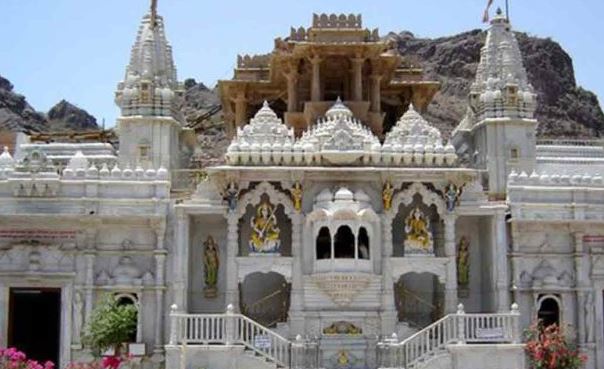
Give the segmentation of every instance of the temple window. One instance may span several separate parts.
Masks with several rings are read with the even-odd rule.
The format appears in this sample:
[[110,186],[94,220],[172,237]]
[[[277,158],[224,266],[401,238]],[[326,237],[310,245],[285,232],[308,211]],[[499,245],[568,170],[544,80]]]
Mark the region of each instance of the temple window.
[[355,259],[355,237],[350,227],[346,226],[340,226],[334,238],[334,254],[335,259]]
[[114,295],[114,297],[117,301],[118,306],[125,306],[130,305],[134,306],[137,310],[137,326],[135,330],[131,333],[128,339],[129,343],[139,342],[138,336],[139,326],[138,321],[139,323],[138,310],[138,304],[136,295],[134,295],[127,293],[121,294],[123,293],[119,293]]
[[370,258],[369,249],[370,251],[369,243],[369,239],[367,231],[365,227],[361,227],[359,231],[357,242],[357,247],[358,249],[357,254],[359,259],[366,259],[366,260]]
[[542,323],[544,327],[547,327],[554,324],[559,325],[560,323],[560,309],[557,297],[551,296],[552,295],[542,297],[539,303],[539,307],[537,317]]
[[318,260],[325,259],[331,259],[331,235],[327,227],[322,227],[320,230],[318,235],[316,239],[316,255]]

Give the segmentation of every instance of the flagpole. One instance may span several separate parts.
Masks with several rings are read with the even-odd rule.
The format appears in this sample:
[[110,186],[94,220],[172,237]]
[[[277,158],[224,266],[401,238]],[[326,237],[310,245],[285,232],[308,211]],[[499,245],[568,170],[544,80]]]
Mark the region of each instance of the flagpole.
[[509,0],[507,0],[505,1],[506,11],[506,17],[509,24],[510,19],[509,14]]

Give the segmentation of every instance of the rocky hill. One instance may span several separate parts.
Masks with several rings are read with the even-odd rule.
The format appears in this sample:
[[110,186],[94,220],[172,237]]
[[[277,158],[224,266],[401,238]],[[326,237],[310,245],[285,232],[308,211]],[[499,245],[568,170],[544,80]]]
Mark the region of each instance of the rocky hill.
[[12,84],[7,79],[0,76],[0,130],[17,131],[31,131],[35,132],[48,131],[75,131],[94,130],[99,129],[95,118],[83,110],[68,102],[63,100],[49,110],[47,114],[36,111],[27,101],[25,97],[15,92]]
[[[537,134],[541,137],[564,138],[591,138],[604,135],[604,116],[596,95],[576,85],[572,58],[553,40],[529,36],[523,33],[516,34],[527,71],[529,80],[538,94],[538,104],[536,116],[540,123]],[[473,80],[479,60],[480,52],[486,37],[486,32],[480,29],[453,36],[434,39],[416,38],[411,32],[392,33],[387,36],[397,42],[399,51],[424,68],[428,78],[442,82],[441,89],[430,106],[426,117],[441,129],[446,134],[452,130],[464,114],[470,85]]]

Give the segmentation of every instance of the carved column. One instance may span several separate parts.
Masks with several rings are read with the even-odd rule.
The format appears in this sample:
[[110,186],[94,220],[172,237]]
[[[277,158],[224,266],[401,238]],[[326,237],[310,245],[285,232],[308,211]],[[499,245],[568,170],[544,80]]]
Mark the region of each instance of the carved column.
[[310,59],[312,66],[311,89],[311,101],[315,102],[322,100],[321,93],[321,88],[320,83],[321,79],[320,74],[320,67],[321,59],[317,54]]
[[93,296],[94,284],[94,262],[96,254],[94,250],[90,249],[85,251],[84,258],[85,256],[85,269],[86,267],[85,282],[86,285],[85,290],[85,315],[84,324],[87,324],[90,320],[94,302]]
[[373,74],[370,76],[371,82],[371,87],[370,91],[371,97],[371,111],[377,113],[381,113],[381,93],[380,89],[382,76],[378,74]]
[[247,112],[247,100],[243,91],[239,91],[236,96],[234,100],[235,106],[235,122],[237,127],[244,126],[246,124]]
[[292,269],[291,294],[289,318],[291,323],[290,328],[292,334],[304,334],[303,318],[301,315],[301,308],[303,305],[303,281],[302,260],[303,256],[302,247],[302,238],[303,216],[301,213],[297,212],[292,216],[292,250],[293,262]]
[[239,220],[237,214],[234,212],[229,212],[227,216],[227,250],[226,273],[226,301],[227,307],[230,303],[234,307],[235,311],[239,311],[239,299],[238,276],[238,270],[236,260],[239,248],[238,225]]
[[286,74],[287,81],[288,101],[287,112],[297,112],[298,98],[297,94],[298,84],[297,86],[298,78],[298,74],[296,70],[292,70]]
[[365,59],[361,57],[355,57],[351,59],[352,69],[351,68],[352,77],[352,101],[363,101],[362,80],[362,67]]
[[154,252],[155,264],[155,282],[156,286],[155,293],[156,302],[155,317],[155,335],[154,339],[156,352],[163,350],[163,338],[162,334],[163,322],[163,315],[165,283],[165,263],[167,252],[164,247],[166,224],[165,220],[161,220],[155,228],[156,236],[156,248]]
[[382,285],[383,290],[382,299],[382,309],[381,334],[385,335],[389,335],[396,332],[397,317],[397,313],[395,305],[394,286],[392,266],[389,259],[393,256],[392,225],[392,219],[385,215],[381,215],[381,222],[383,235],[382,274]]
[[456,255],[455,234],[456,216],[452,214],[444,216],[444,245],[445,255],[448,259],[447,268],[447,276],[445,284],[445,313],[452,313],[456,312],[458,299],[457,293],[457,272]]
[[494,246],[493,255],[493,264],[496,268],[496,275],[495,288],[497,296],[497,306],[498,312],[507,312],[511,304],[510,302],[508,281],[509,283],[508,258],[508,240],[506,226],[505,214],[501,212],[493,217]]
[[187,311],[187,294],[188,266],[187,262],[188,258],[189,240],[189,216],[184,211],[179,209],[176,215],[177,222],[176,225],[175,250],[176,248],[173,265],[174,281],[174,299],[173,303],[177,304],[183,313]]

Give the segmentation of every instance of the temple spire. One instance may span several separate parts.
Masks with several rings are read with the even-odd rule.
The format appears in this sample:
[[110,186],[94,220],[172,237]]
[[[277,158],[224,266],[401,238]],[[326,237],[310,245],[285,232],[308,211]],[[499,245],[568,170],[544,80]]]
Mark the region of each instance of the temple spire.
[[158,0],[151,0],[150,13],[150,23],[152,28],[155,28],[157,24],[156,20],[157,18],[157,10]]

